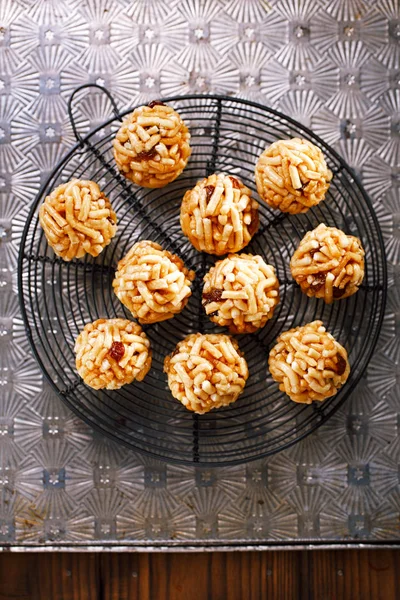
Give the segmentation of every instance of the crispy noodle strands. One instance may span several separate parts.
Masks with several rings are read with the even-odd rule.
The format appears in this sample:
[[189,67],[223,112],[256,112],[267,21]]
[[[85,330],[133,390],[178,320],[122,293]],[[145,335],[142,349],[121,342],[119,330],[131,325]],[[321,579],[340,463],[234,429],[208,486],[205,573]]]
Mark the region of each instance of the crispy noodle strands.
[[146,106],[139,107],[124,120],[113,142],[115,159],[119,169],[125,176],[139,186],[150,188],[161,188],[176,179],[183,171],[191,154],[191,149],[189,144],[190,136],[188,129],[178,113],[170,107],[155,101]]
[[151,367],[152,355],[149,340],[138,324],[124,319],[118,318],[114,319],[99,319],[92,323],[87,324],[77,338],[75,343],[76,365],[79,374],[86,384],[95,389],[118,389],[124,385],[130,383],[134,380],[142,381]]
[[260,196],[266,203],[272,207],[292,214],[303,213],[323,200],[328,189],[333,174],[327,167],[323,154],[319,148],[307,140],[298,138],[293,139],[276,141],[267,148],[261,155],[258,160],[255,171],[257,189]]
[[264,326],[269,319],[273,317],[274,310],[279,301],[279,283],[273,267],[265,263],[261,256],[246,254],[230,254],[226,259],[218,261],[209,271],[204,278],[203,298],[202,303],[211,320],[218,325],[228,327],[231,333],[251,333]]
[[337,299],[346,298],[356,293],[364,278],[364,251],[359,239],[351,235],[347,235],[339,229],[320,224],[317,228],[307,233],[292,256],[290,263],[291,272],[293,277],[307,296],[321,298],[329,304]]
[[272,349],[269,355],[269,369],[273,379],[279,383],[279,389],[284,392],[295,402],[310,404],[314,401],[322,401],[331,396],[335,395],[340,387],[346,382],[350,372],[350,367],[345,348],[338,343],[331,334],[327,332],[321,321],[315,321],[304,326],[295,328],[282,333],[277,339],[277,343]]
[[136,243],[124,257],[119,261],[113,284],[114,291],[119,299],[141,323],[148,324],[169,319],[184,309],[191,294],[191,284],[195,275],[193,271],[189,271],[179,257],[165,250],[160,245],[147,240]]
[[248,376],[248,369],[247,364],[238,347],[237,341],[227,335],[217,334],[209,334],[205,335],[197,333],[190,335],[177,344],[175,351],[164,359],[164,370],[168,376],[168,382],[172,395],[182,403],[186,408],[199,414],[203,414],[215,408],[219,408],[234,403],[243,390]]
[[221,173],[212,175],[198,182],[194,188],[186,192],[181,205],[180,221],[183,232],[197,250],[212,254],[221,255],[231,252],[237,252],[247,245],[259,227],[258,204],[251,197],[251,192],[238,178]]
[[95,257],[99,255],[115,235],[117,218],[108,199],[100,190],[99,186],[93,181],[76,179],[55,188],[39,208],[39,220],[49,244],[53,249],[55,253],[66,261],[82,257],[87,253]]

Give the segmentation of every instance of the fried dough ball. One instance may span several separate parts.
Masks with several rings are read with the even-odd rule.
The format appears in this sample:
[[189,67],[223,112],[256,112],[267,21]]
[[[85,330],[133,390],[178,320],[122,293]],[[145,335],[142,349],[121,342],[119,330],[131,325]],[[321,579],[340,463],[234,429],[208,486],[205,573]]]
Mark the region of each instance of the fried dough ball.
[[327,227],[321,223],[316,229],[309,231],[301,241],[290,262],[292,276],[307,296],[321,298],[329,304],[337,299],[346,298],[356,293],[364,278],[364,251],[360,241],[357,237],[347,235],[342,231],[334,227]]
[[276,276],[274,267],[265,263],[261,256],[246,254],[231,254],[223,260],[218,261],[209,271],[204,278],[203,298],[202,303],[211,320],[218,325],[228,327],[231,333],[251,333],[264,326],[268,320],[272,318],[275,308],[279,301],[279,282]]
[[194,188],[186,192],[181,205],[180,219],[182,230],[196,249],[210,254],[221,255],[231,252],[237,252],[247,245],[259,227],[258,203],[251,198],[251,192],[238,178],[221,173],[212,175],[198,182]]
[[80,376],[87,385],[95,389],[104,389],[114,390],[132,382],[133,380],[142,381],[151,367],[152,357],[149,340],[138,324],[124,319],[117,318],[115,319],[99,319],[92,323],[87,324],[77,338],[74,349],[76,354],[76,367]]
[[260,196],[270,207],[293,214],[304,213],[311,207],[316,205],[324,199],[332,177],[332,173],[327,167],[324,156],[319,148],[307,140],[298,138],[286,140],[279,140],[270,145],[261,155],[258,160],[255,171],[257,189]]
[[193,271],[189,271],[179,257],[165,250],[159,245],[151,241],[145,240],[135,244],[123,258],[119,261],[113,284],[114,291],[119,299],[141,323],[148,324],[166,320],[171,318],[183,310],[186,305],[191,294],[191,284],[195,275]]
[[57,255],[66,261],[82,257],[87,253],[95,257],[99,255],[115,235],[117,218],[108,199],[100,189],[97,183],[87,180],[74,179],[55,188],[42,204],[39,210],[39,220],[49,244]]
[[177,344],[175,351],[164,359],[164,370],[168,376],[168,382],[172,395],[182,403],[186,408],[199,414],[204,414],[215,408],[226,406],[234,402],[243,391],[248,375],[247,363],[239,349],[236,340],[226,335],[218,334],[204,334],[196,333],[188,336]]
[[345,348],[338,343],[331,334],[327,332],[321,321],[315,321],[306,325],[283,332],[278,338],[269,355],[269,369],[273,379],[279,383],[279,389],[287,394],[294,402],[310,404],[314,401],[322,401],[336,394],[340,387],[346,382],[350,372],[350,366]]
[[173,108],[157,101],[153,101],[148,105],[137,108],[124,120],[113,142],[115,159],[120,171],[137,185],[148,188],[161,188],[176,179],[183,171],[191,154],[189,130],[180,116]]

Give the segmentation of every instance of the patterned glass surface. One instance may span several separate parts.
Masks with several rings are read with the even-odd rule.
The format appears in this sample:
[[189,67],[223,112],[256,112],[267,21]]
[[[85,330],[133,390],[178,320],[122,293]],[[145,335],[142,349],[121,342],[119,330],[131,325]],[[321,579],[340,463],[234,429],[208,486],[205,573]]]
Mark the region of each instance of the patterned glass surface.
[[[399,366],[400,354],[399,271],[400,103],[400,13],[396,0],[272,0],[112,0],[1,0],[0,13],[0,543],[24,547],[40,544],[68,547],[102,545],[190,546],[267,545],[287,543],[398,541],[400,512],[400,409]],[[209,469],[168,465],[133,453],[99,436],[73,415],[49,387],[31,353],[19,310],[16,267],[19,243],[31,202],[41,185],[75,140],[67,114],[67,100],[73,89],[86,82],[107,86],[123,109],[160,96],[194,93],[221,93],[250,99],[276,108],[308,126],[336,149],[356,171],[373,201],[385,240],[389,274],[388,304],[378,346],[364,378],[345,405],[326,424],[302,442],[270,458],[241,466]],[[110,117],[110,106],[102,95],[93,93],[80,104],[79,131],[86,132]]]

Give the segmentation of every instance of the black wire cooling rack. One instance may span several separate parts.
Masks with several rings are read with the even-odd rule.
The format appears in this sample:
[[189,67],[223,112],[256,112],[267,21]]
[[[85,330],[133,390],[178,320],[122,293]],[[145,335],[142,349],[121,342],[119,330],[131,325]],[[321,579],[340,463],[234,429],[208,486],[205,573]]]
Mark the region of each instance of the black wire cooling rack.
[[[22,314],[33,351],[48,380],[67,405],[93,428],[137,451],[172,462],[215,466],[242,463],[277,452],[301,439],[327,420],[352,392],[370,360],[376,344],[384,312],[387,282],[383,240],[371,202],[352,171],[334,150],[304,126],[271,109],[249,101],[215,95],[174,97],[163,100],[178,110],[189,126],[193,153],[182,176],[162,190],[139,189],[118,173],[112,154],[112,140],[124,114],[119,114],[116,103],[105,88],[86,85],[75,90],[69,102],[70,119],[78,142],[56,167],[36,198],[26,223],[19,255],[19,290]],[[320,146],[334,175],[326,200],[303,215],[278,214],[260,202],[260,229],[245,251],[260,255],[275,267],[280,281],[280,302],[271,321],[257,333],[237,337],[248,363],[250,375],[244,392],[233,405],[201,416],[193,415],[170,395],[163,370],[163,359],[188,333],[222,331],[208,320],[201,305],[202,277],[216,258],[196,251],[182,234],[179,225],[179,208],[184,192],[204,176],[223,171],[239,176],[255,193],[254,167],[259,154],[273,141],[294,136],[305,137]],[[85,324],[98,318],[131,317],[113,293],[112,284],[116,263],[138,239],[150,239],[177,254],[197,273],[193,293],[185,310],[173,319],[145,327],[153,348],[153,365],[144,382],[131,384],[117,391],[95,391],[85,385],[75,372],[74,340]],[[280,332],[320,318],[329,331],[347,348],[352,370],[348,381],[336,396],[310,406],[295,403],[278,390],[267,369],[268,353]],[[109,197],[118,216],[118,232],[111,244],[95,259],[88,257],[67,263],[53,254],[38,223],[38,207],[52,188],[74,177],[95,180]],[[307,298],[291,279],[289,267],[290,257],[304,234],[321,222],[360,237],[366,252],[364,284],[356,295],[328,306],[321,300]],[[74,118],[78,111],[73,102],[76,94],[88,87],[95,88],[94,93],[106,93],[115,115],[84,137],[79,134]]]

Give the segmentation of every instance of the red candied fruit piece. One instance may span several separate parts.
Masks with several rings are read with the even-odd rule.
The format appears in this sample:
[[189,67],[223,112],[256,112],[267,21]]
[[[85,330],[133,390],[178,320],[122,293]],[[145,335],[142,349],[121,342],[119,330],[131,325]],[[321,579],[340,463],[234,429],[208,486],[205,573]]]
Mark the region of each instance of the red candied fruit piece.
[[143,151],[137,154],[136,159],[141,160],[150,160],[156,156],[157,154],[155,147],[154,147],[147,151]]
[[220,301],[222,296],[223,290],[214,288],[207,293],[203,293],[203,301],[205,305],[210,303],[212,302],[216,302]]
[[346,286],[343,288],[339,288],[334,286],[333,289],[333,297],[336,298],[340,298],[345,294],[346,290]]
[[109,352],[109,354],[117,363],[121,360],[125,353],[125,347],[123,343],[121,342],[117,341],[113,342]]
[[206,197],[207,202],[209,201],[215,189],[215,186],[211,185],[207,185],[206,187],[205,185]]
[[155,100],[148,103],[148,107],[150,108],[154,108],[154,107],[159,105],[161,106],[165,106],[165,104],[164,103],[160,101]]
[[238,181],[235,177],[229,176],[229,180],[230,179],[232,183],[232,187],[238,189],[240,189],[240,185]]
[[347,366],[346,361],[340,354],[337,354],[337,364],[336,371],[339,376],[343,374],[345,371]]
[[326,273],[315,273],[313,276],[313,281],[311,285],[313,290],[315,291],[319,291],[325,284],[326,278]]

